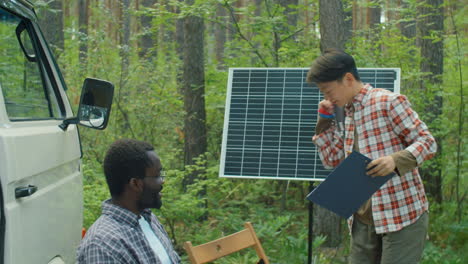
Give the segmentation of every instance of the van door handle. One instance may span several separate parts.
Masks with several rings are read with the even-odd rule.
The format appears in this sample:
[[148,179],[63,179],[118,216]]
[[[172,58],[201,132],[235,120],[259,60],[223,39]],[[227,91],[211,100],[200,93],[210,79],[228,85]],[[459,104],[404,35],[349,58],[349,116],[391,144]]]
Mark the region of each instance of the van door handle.
[[15,190],[15,195],[16,199],[29,196],[36,192],[37,191],[37,187],[33,185],[27,185],[29,186],[17,187]]

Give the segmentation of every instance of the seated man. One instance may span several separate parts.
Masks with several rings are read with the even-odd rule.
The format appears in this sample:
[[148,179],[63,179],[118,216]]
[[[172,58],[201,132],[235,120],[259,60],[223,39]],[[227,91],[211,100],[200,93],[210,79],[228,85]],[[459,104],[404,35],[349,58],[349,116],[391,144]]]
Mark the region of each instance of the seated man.
[[110,192],[112,198],[103,202],[102,207],[102,214],[88,230],[77,251],[77,263],[144,263],[175,264],[180,263],[180,258],[173,248],[170,238],[157,218],[148,208],[160,209],[162,205],[161,196],[164,181],[160,159],[154,151],[153,147],[148,143],[130,139],[126,139],[113,142],[104,159],[104,171]]

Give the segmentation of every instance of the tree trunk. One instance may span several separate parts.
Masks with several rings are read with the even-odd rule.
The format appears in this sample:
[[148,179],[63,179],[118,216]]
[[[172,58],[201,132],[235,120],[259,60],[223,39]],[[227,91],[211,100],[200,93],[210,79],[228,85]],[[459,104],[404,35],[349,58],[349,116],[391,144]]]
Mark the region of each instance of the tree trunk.
[[[156,46],[157,38],[157,34],[152,33],[152,16],[147,14],[143,14],[140,19],[141,23],[141,29],[142,35],[140,41],[139,57],[147,59],[150,61],[156,61],[157,51]],[[143,8],[153,8],[157,0],[141,0],[141,4]]]
[[[322,52],[329,48],[336,48],[341,50],[345,50],[345,45],[350,37],[352,23],[346,21],[346,15],[343,8],[342,2],[339,0],[319,0],[319,9],[320,19],[319,17],[321,38],[320,47]],[[341,218],[330,211],[314,204],[314,236],[321,235],[328,236],[324,246],[335,247],[341,243]]]
[[58,0],[54,0],[48,3],[48,8],[44,10],[40,16],[40,24],[43,31],[44,35],[51,47],[54,53],[58,58],[64,49],[64,34],[63,30],[64,26],[63,19],[63,6],[62,1]]
[[353,28],[352,26],[353,31],[355,31],[359,32],[365,29],[367,24],[367,8],[363,7],[360,3],[364,0],[353,0],[352,7],[352,20]]
[[122,80],[126,80],[128,76],[129,59],[130,43],[130,33],[131,23],[129,10],[130,6],[130,0],[122,0],[122,18],[121,23],[120,50],[120,54],[122,61],[121,65],[122,71]]
[[[182,62],[184,58],[184,22],[185,18],[179,18],[181,19],[177,19],[176,24],[175,36],[176,44],[176,52],[179,57],[179,58]],[[176,7],[175,12],[177,14],[181,13],[178,7]],[[182,81],[182,76],[178,76],[178,80],[180,84]],[[183,2],[183,0],[179,0],[179,2]],[[183,69],[180,70],[183,71]]]
[[[273,43],[275,63],[274,66],[279,68],[279,50],[281,47],[282,38],[290,34],[294,31],[297,25],[297,12],[297,8],[292,8],[292,6],[297,6],[299,0],[277,0],[277,3],[284,8],[283,15],[287,18],[287,23],[282,25],[280,28],[276,28],[274,32],[274,43]],[[294,34],[293,39],[296,39],[296,36]]]
[[121,72],[119,84],[119,90],[117,104],[118,109],[122,115],[123,119],[121,124],[123,131],[130,131],[133,137],[135,136],[130,123],[130,118],[128,113],[125,107],[127,105],[126,100],[129,96],[129,91],[126,86],[128,78],[129,73],[130,41],[130,31],[131,27],[130,10],[130,0],[122,0],[120,8],[122,14],[120,24],[120,46],[121,68]]
[[219,22],[223,24],[216,23],[214,26],[215,41],[216,43],[215,49],[217,64],[217,69],[219,70],[223,70],[225,69],[224,60],[224,47],[226,43],[227,35],[225,24],[226,26],[228,22],[226,9],[220,4],[218,4],[217,7],[216,15],[219,20]]
[[[377,42],[380,37],[381,10],[382,11],[380,4],[380,1],[372,0],[368,0],[369,7],[367,9],[367,22],[366,20],[368,30],[367,31],[367,39],[372,42]],[[376,49],[372,48],[372,50],[377,51],[381,49],[378,46]]]
[[314,217],[313,226],[313,237],[321,236],[326,236],[326,240],[323,245],[325,247],[336,247],[340,245],[342,240],[341,235],[342,231],[341,227],[342,225],[341,221],[341,217],[340,217],[334,213],[315,204],[313,204],[313,219]]
[[[157,55],[164,57],[164,61],[172,59],[173,54],[168,50],[171,50],[174,43],[178,44],[175,35],[178,30],[178,26],[174,27],[170,24],[160,23],[158,31],[158,36],[156,40],[156,43],[158,50],[163,53]],[[171,6],[171,0],[159,0],[160,6],[160,10],[166,12],[171,12],[175,13],[175,7]],[[183,19],[177,19],[175,24],[181,24],[178,22]],[[180,30],[181,34],[183,34],[183,30]],[[178,56],[183,60],[182,59],[182,55]]]
[[[413,16],[406,16],[404,17],[400,17],[400,19],[404,19],[404,21],[401,21],[398,25],[399,28],[402,33],[402,35],[409,39],[415,38],[416,36],[416,23]],[[401,10],[405,10],[411,8],[408,2],[406,1],[401,1],[401,6],[399,6],[400,11]]]
[[84,69],[86,69],[87,61],[88,43],[87,45],[88,35],[88,25],[89,15],[88,17],[89,1],[87,0],[79,0],[79,23],[78,21],[79,27],[79,31],[80,35],[79,39],[80,43],[79,48],[79,60]]
[[349,38],[351,33],[350,31],[349,24],[345,22],[345,13],[343,7],[342,1],[338,0],[319,0],[319,10],[320,32],[321,38],[320,47],[323,52],[327,48],[336,48],[344,51],[346,42]]
[[[194,159],[205,153],[207,149],[205,104],[204,95],[205,84],[204,61],[204,20],[200,17],[189,15],[184,20],[184,52],[183,65],[182,88],[184,99],[184,107],[186,114],[184,122],[185,144],[184,143],[185,155],[185,165],[191,165],[195,163]],[[194,182],[197,176],[196,172],[187,178],[184,185],[187,186]]]
[[367,10],[367,23],[369,28],[371,29],[375,29],[381,23],[380,18],[381,20],[381,10],[380,1],[370,0],[369,2],[369,6]]
[[[117,43],[119,37],[118,36],[119,29],[115,29],[115,26],[112,19],[109,19],[106,26],[107,30],[106,31],[106,36],[116,43]],[[110,0],[106,0],[105,3],[106,8],[113,16],[117,16],[119,13],[118,9],[116,12],[114,5],[116,4]]]
[[262,10],[262,4],[264,0],[254,0],[255,6],[254,16],[255,15],[257,17],[261,16]]
[[[440,134],[441,124],[436,123],[442,113],[443,101],[440,91],[442,91],[443,57],[443,35],[444,25],[443,0],[426,0],[423,5],[418,5],[417,32],[417,44],[420,48],[422,61],[421,60],[420,71],[429,75],[420,81],[420,87],[423,94],[435,95],[431,98],[427,98],[427,105],[425,115],[429,120],[436,120],[432,124],[431,129],[438,143],[438,152],[442,154],[442,147]],[[428,193],[431,196],[438,202],[442,202],[442,172],[441,155],[437,155],[434,161],[419,170],[425,182]]]
[[284,14],[288,17],[287,18],[288,25],[295,27],[297,26],[298,16],[297,10],[298,0],[277,0],[279,5],[280,5],[285,8]]

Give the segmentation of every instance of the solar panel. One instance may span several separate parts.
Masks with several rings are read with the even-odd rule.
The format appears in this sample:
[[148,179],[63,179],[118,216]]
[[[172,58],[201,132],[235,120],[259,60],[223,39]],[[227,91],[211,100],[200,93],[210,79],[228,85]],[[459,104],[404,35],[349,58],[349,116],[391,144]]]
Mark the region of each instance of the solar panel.
[[[317,120],[317,110],[318,104],[323,98],[315,84],[311,87],[305,80],[309,68],[230,68],[229,73],[220,167],[220,177],[291,180],[321,181],[331,172],[323,167],[315,147],[311,140],[314,133]],[[373,69],[361,67],[358,71],[362,81],[368,83],[377,88],[385,88],[395,92],[399,92],[400,78],[400,69],[396,68]]]

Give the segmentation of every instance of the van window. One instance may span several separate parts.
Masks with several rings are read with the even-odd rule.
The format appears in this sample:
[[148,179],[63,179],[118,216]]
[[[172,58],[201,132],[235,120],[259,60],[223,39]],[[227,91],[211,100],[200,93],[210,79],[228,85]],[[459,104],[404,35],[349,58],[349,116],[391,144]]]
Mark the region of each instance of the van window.
[[0,89],[2,92],[5,105],[8,116],[11,121],[58,118],[62,115],[57,101],[57,97],[48,78],[46,78],[45,69],[40,52],[34,40],[34,34],[31,30],[32,26],[29,22],[18,17],[0,8]]

